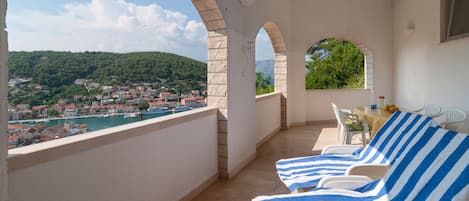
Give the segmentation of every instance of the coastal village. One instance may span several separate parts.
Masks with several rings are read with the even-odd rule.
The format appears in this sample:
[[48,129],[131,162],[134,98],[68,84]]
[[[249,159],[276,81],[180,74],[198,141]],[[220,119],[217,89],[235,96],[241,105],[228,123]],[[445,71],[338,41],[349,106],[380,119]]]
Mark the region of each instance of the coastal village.
[[[110,116],[123,115],[123,117],[135,117],[139,115],[157,112],[179,112],[205,106],[207,93],[206,87],[206,83],[199,83],[199,89],[190,90],[190,93],[178,94],[176,89],[162,82],[150,83],[133,83],[129,86],[115,86],[103,85],[99,83],[84,79],[76,79],[73,85],[85,87],[89,91],[94,91],[92,97],[81,95],[75,95],[69,99],[60,99],[54,104],[48,105],[46,104],[33,106],[26,103],[22,103],[15,105],[10,105],[8,111],[10,123],[8,127],[9,143],[9,149],[27,145],[80,134],[85,133],[89,131],[87,124],[76,124],[71,121],[60,124],[49,126],[43,123],[53,119],[68,119],[92,117],[101,117],[105,118]],[[34,91],[31,93],[49,93],[42,86],[35,84],[28,84],[32,79],[17,78],[9,80],[9,88],[14,90],[18,85],[27,86]]]

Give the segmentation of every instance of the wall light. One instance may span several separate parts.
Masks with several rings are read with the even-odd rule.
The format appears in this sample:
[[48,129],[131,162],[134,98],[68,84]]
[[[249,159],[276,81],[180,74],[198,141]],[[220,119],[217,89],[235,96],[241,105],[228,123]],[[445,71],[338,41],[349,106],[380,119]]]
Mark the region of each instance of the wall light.
[[416,29],[415,24],[413,21],[409,21],[405,29],[404,28],[404,32],[406,35],[410,35],[414,33]]

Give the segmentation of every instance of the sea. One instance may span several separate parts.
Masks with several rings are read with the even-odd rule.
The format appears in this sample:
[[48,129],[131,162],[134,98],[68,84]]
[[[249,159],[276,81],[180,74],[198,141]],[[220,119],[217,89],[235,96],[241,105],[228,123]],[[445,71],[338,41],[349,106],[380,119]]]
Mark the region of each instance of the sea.
[[53,126],[66,123],[64,122],[71,122],[77,124],[87,124],[88,131],[94,131],[112,127],[126,124],[140,121],[154,118],[169,115],[177,112],[172,111],[168,111],[164,113],[152,114],[146,114],[136,115],[136,117],[124,117],[124,115],[117,115],[105,117],[101,116],[89,117],[71,118],[65,119],[53,119],[48,121],[42,122],[24,122],[24,124],[43,124],[47,126]]

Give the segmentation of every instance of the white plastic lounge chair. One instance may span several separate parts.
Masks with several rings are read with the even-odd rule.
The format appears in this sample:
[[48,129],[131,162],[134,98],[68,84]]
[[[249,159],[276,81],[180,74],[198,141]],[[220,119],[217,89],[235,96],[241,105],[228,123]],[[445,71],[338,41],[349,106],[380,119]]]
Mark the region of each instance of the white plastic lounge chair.
[[[325,148],[322,155],[314,156],[285,159],[279,160],[276,164],[277,172],[282,182],[288,187],[290,191],[297,191],[306,188],[315,187],[323,177],[333,175],[345,175],[358,174],[362,175],[368,171],[367,175],[376,178],[382,177],[383,173],[387,171],[387,166],[393,163],[395,159],[399,156],[405,148],[409,146],[410,141],[421,136],[424,131],[429,127],[439,125],[429,117],[411,113],[401,112],[395,112],[385,123],[368,145],[358,154],[350,154],[358,148],[350,146],[330,146]],[[372,167],[375,167],[374,171]]]
[[442,122],[440,123],[442,126],[444,128],[451,124],[454,124],[464,122],[467,118],[467,113],[464,111],[457,109],[447,109],[443,114],[442,116],[443,118]]
[[413,111],[414,113],[418,113],[426,116],[433,117],[431,118],[436,117],[442,115],[442,110],[441,106],[435,105],[427,105],[417,110]]
[[338,139],[340,139],[343,144],[351,144],[353,135],[360,134],[362,135],[362,142],[364,147],[366,144],[366,133],[369,133],[369,129],[368,124],[366,121],[359,120],[358,116],[357,116],[353,114],[349,111],[344,109],[339,108],[338,106],[333,103],[331,103],[332,107],[338,123]]
[[344,201],[369,201],[373,200],[384,201],[440,201],[444,200],[461,201],[465,201],[469,200],[469,135],[453,132],[438,128],[429,127],[420,138],[416,138],[411,142],[412,146],[407,147],[400,157],[392,164],[390,169],[382,179],[372,180],[363,176],[334,176],[323,179],[317,189],[304,193],[267,196],[259,196],[252,200],[257,201],[321,201],[325,200]]

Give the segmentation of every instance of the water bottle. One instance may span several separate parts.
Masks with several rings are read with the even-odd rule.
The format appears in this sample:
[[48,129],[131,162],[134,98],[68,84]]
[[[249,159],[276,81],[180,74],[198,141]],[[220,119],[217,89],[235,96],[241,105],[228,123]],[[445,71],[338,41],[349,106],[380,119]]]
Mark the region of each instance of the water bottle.
[[383,96],[379,96],[378,99],[377,104],[378,102],[378,107],[379,109],[383,109],[386,103],[385,97]]

